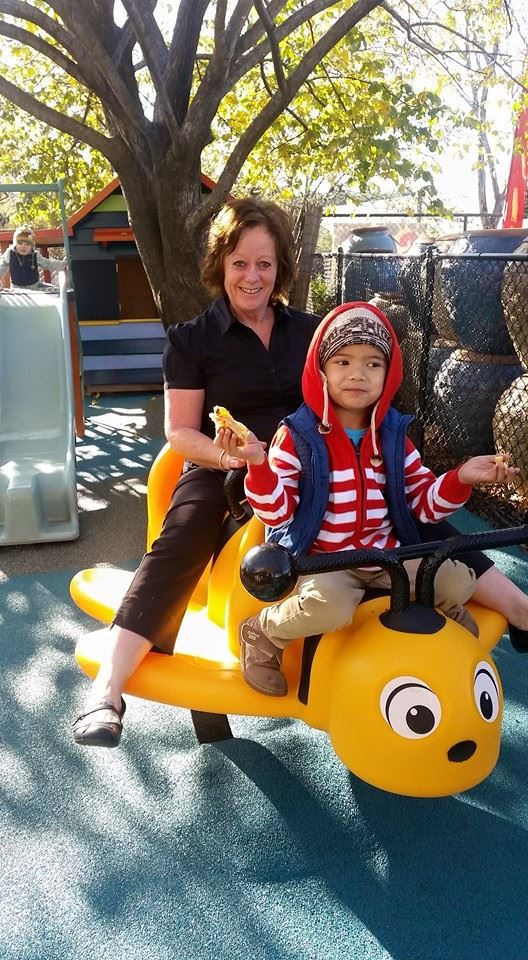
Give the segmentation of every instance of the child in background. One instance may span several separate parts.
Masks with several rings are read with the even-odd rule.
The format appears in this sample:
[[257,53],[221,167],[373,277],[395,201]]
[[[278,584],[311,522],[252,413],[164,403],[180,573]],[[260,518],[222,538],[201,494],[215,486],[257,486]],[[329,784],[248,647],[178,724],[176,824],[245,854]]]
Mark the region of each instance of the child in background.
[[0,256],[0,279],[9,271],[12,286],[30,289],[55,290],[56,286],[41,281],[39,269],[58,270],[67,270],[67,264],[62,260],[43,257],[35,248],[35,234],[29,226],[20,226],[14,231],[12,245]]
[[[413,518],[430,524],[448,517],[469,499],[474,484],[505,482],[518,471],[505,459],[489,455],[474,457],[437,478],[424,464],[405,431],[410,419],[389,406],[401,382],[402,364],[398,341],[385,315],[370,303],[356,302],[337,307],[321,322],[310,345],[302,380],[304,404],[278,428],[267,459],[262,445],[251,432],[236,454],[247,461],[246,494],[253,509],[267,526],[267,539],[283,544],[296,554],[368,548],[391,549],[403,543],[418,543],[420,539]],[[287,694],[287,682],[281,671],[282,650],[296,638],[332,631],[350,624],[367,587],[390,589],[389,575],[379,568],[369,567],[300,577],[293,595],[242,622],[240,629],[240,654],[243,676],[252,688],[275,697]],[[474,592],[475,572],[457,560],[448,560],[441,565],[435,579],[435,605],[477,636],[478,626],[464,605]],[[405,561],[412,590],[420,560]],[[230,441],[225,430],[217,435],[220,445]]]

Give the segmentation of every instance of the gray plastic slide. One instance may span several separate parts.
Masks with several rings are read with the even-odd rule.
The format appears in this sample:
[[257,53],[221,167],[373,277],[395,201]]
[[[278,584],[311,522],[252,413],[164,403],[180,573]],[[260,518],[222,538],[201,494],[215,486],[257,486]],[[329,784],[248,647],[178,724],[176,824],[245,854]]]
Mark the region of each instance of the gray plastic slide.
[[12,288],[0,293],[0,545],[76,539],[79,534],[75,466],[75,423],[66,286],[62,277],[60,291],[52,293]]

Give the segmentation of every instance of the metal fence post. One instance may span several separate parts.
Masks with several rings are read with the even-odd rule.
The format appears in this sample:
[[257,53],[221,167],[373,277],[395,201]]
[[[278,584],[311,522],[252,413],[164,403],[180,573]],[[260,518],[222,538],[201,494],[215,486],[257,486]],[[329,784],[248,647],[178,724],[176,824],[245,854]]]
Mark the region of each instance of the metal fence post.
[[343,248],[339,246],[337,254],[336,286],[336,304],[339,305],[343,303],[343,276],[344,254]]

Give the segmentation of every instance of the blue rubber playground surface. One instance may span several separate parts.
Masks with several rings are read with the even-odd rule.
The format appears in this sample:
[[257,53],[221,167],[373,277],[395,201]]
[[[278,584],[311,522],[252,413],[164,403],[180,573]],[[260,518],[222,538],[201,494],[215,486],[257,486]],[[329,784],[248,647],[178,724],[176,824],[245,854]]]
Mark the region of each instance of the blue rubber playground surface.
[[[409,799],[377,791],[350,775],[333,753],[325,734],[293,721],[232,717],[233,740],[199,746],[187,712],[129,697],[122,745],[115,751],[78,749],[71,738],[71,724],[88,686],[72,655],[77,637],[97,625],[69,601],[69,582],[74,572],[97,561],[133,567],[140,558],[145,537],[144,488],[150,462],[162,445],[160,397],[138,396],[96,398],[87,407],[87,437],[76,446],[82,532],[77,542],[0,550],[0,891],[0,959],[5,960],[176,960],[345,960],[522,960],[528,953],[528,658],[515,654],[506,636],[493,653],[504,684],[505,712],[501,755],[495,771],[482,785],[464,794],[440,800]],[[492,554],[501,567],[528,591],[528,555],[513,549]],[[465,514],[460,526],[483,530],[486,523]]]

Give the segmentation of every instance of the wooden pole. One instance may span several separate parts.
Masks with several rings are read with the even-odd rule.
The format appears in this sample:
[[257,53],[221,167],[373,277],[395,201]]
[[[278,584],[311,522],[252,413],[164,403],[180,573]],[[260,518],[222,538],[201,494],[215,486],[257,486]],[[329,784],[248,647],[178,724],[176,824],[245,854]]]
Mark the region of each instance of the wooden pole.
[[81,357],[81,346],[79,332],[79,327],[76,319],[75,310],[75,305],[73,291],[68,290],[68,313],[70,337],[72,373],[74,401],[76,435],[80,438],[85,436],[83,387]]

